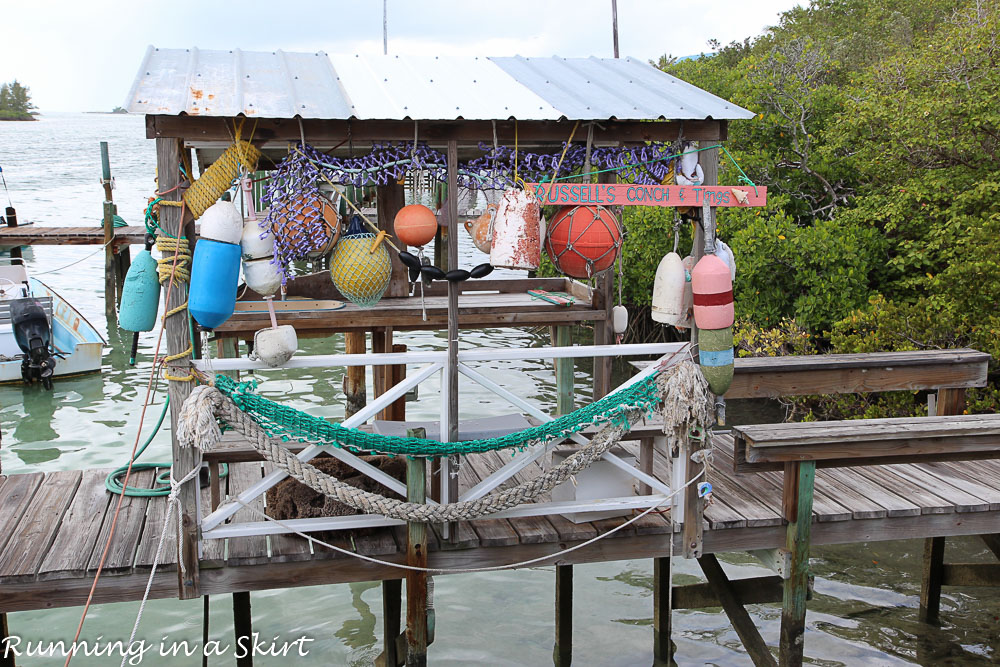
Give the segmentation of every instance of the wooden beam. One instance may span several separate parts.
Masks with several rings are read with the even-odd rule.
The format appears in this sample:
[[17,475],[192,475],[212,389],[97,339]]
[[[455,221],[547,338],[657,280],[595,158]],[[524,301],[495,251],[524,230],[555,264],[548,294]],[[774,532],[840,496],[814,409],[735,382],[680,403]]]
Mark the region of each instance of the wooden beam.
[[[731,580],[729,584],[736,600],[740,605],[781,603],[783,594],[783,581],[779,576],[769,575],[759,577]],[[723,606],[720,599],[708,582],[673,587],[673,609],[699,609]]]
[[988,549],[1000,560],[1000,534],[984,534],[979,536],[985,543]]
[[780,631],[779,662],[782,667],[799,667],[803,663],[806,607],[808,593],[809,565],[814,484],[816,467],[814,462],[786,463],[783,490],[783,512],[787,521],[785,549],[790,552],[790,569],[788,578],[784,580],[784,590]]
[[[177,539],[179,596],[183,600],[199,597],[199,578],[197,504],[198,482],[197,478],[183,486],[180,492],[181,534]],[[168,385],[171,413],[172,467],[174,479],[180,480],[201,464],[199,450],[189,447],[180,448],[176,438],[180,410],[191,389],[191,382],[170,380]],[[180,195],[176,187],[179,182],[179,145],[175,139],[156,139],[158,190],[165,201],[180,201]],[[174,377],[184,377],[190,374],[189,358],[180,356],[190,345],[187,310],[184,310],[166,319],[167,354],[179,357],[165,366],[166,373]],[[181,217],[181,207],[161,205],[159,223],[164,232],[172,236],[181,236],[190,231],[184,229]],[[164,285],[166,311],[174,308],[188,301],[188,285],[180,280],[174,280],[172,286]],[[188,236],[193,250],[193,236]]]
[[555,569],[555,641],[553,653],[553,662],[556,667],[570,667],[572,660],[573,570],[573,565],[557,565]]
[[713,590],[752,660],[756,666],[774,666],[776,662],[754,623],[744,607],[715,555],[707,554],[698,559],[699,564]]
[[[594,143],[620,142],[639,143],[650,141],[673,142],[683,126],[684,138],[703,141],[720,141],[727,132],[726,121],[706,120],[664,121],[651,122],[603,120],[594,130]],[[301,119],[302,127],[313,145],[338,143],[349,138],[356,144],[377,141],[413,141],[413,120],[345,120]],[[146,115],[146,138],[182,138],[190,142],[209,141],[231,142],[227,119],[214,117]],[[493,141],[493,123],[489,120],[420,121],[420,140],[435,146],[442,146],[448,141],[456,141],[466,146]],[[522,121],[516,121],[517,140],[522,145],[545,143],[559,148],[566,139],[574,121]],[[254,143],[299,141],[301,135],[299,119],[262,119],[255,119]],[[496,133],[500,143],[514,145],[515,120],[496,120]]]

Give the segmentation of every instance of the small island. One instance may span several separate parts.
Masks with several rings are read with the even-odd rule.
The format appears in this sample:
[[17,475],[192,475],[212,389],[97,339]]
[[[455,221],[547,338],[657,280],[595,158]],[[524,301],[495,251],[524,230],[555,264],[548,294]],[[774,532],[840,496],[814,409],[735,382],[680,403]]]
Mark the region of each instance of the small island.
[[36,120],[32,111],[37,107],[31,102],[29,88],[24,86],[15,79],[12,83],[3,83],[0,87],[0,120],[25,121]]

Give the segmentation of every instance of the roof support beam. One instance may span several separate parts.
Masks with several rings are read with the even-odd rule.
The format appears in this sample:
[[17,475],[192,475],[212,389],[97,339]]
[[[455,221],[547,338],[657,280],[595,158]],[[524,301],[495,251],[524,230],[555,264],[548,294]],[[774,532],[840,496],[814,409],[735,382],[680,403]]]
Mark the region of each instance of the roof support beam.
[[[600,120],[594,131],[594,143],[609,142],[639,143],[647,141],[672,142],[680,137],[700,141],[721,141],[727,139],[727,120],[635,121]],[[350,139],[355,142],[386,141],[413,141],[413,120],[369,120],[303,119],[302,123],[307,142],[338,142]],[[219,117],[146,115],[146,138],[180,138],[190,141],[225,141],[231,139],[232,119]],[[448,141],[474,145],[481,141],[493,143],[493,126],[490,120],[469,120],[431,121],[421,120],[420,125],[420,139],[432,144],[443,144]],[[517,136],[519,143],[565,142],[573,125],[573,121],[535,121],[516,122]],[[255,143],[273,141],[296,141],[300,139],[299,119],[251,119]],[[496,125],[498,141],[513,145],[515,136],[515,120],[497,120]]]

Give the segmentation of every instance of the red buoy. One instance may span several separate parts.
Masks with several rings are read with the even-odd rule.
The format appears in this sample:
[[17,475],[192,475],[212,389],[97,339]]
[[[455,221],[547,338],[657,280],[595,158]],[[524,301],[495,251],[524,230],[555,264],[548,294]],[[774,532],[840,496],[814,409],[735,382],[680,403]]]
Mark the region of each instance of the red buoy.
[[394,221],[395,235],[404,243],[409,246],[420,247],[431,241],[434,237],[438,226],[436,216],[428,207],[418,204],[413,204],[403,207],[396,215]]
[[618,255],[622,240],[622,233],[618,222],[610,210],[601,206],[567,206],[560,209],[549,224],[545,242],[545,249],[552,261],[563,274],[576,278],[589,278],[612,267]]

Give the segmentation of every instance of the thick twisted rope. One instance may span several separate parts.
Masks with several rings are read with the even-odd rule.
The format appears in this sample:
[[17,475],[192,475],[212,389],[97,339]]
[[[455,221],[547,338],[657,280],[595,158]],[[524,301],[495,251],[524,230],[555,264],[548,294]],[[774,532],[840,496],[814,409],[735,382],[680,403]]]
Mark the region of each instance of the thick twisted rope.
[[[473,519],[512,508],[535,499],[586,468],[610,450],[635,423],[645,415],[645,410],[635,409],[627,411],[624,423],[608,424],[601,428],[588,445],[536,478],[505,490],[493,493],[478,499],[441,505],[431,505],[405,502],[362,490],[343,482],[300,460],[278,441],[274,440],[248,415],[240,410],[233,401],[213,387],[203,386],[195,389],[182,407],[178,429],[178,438],[181,446],[200,446],[205,451],[221,440],[221,432],[211,416],[218,417],[244,435],[253,447],[266,459],[300,482],[321,493],[367,514],[375,514],[407,521],[434,523]],[[702,396],[700,374],[691,362],[683,362],[657,375],[656,384],[665,393],[668,383],[688,385],[688,392],[673,393],[675,397],[691,400]]]

